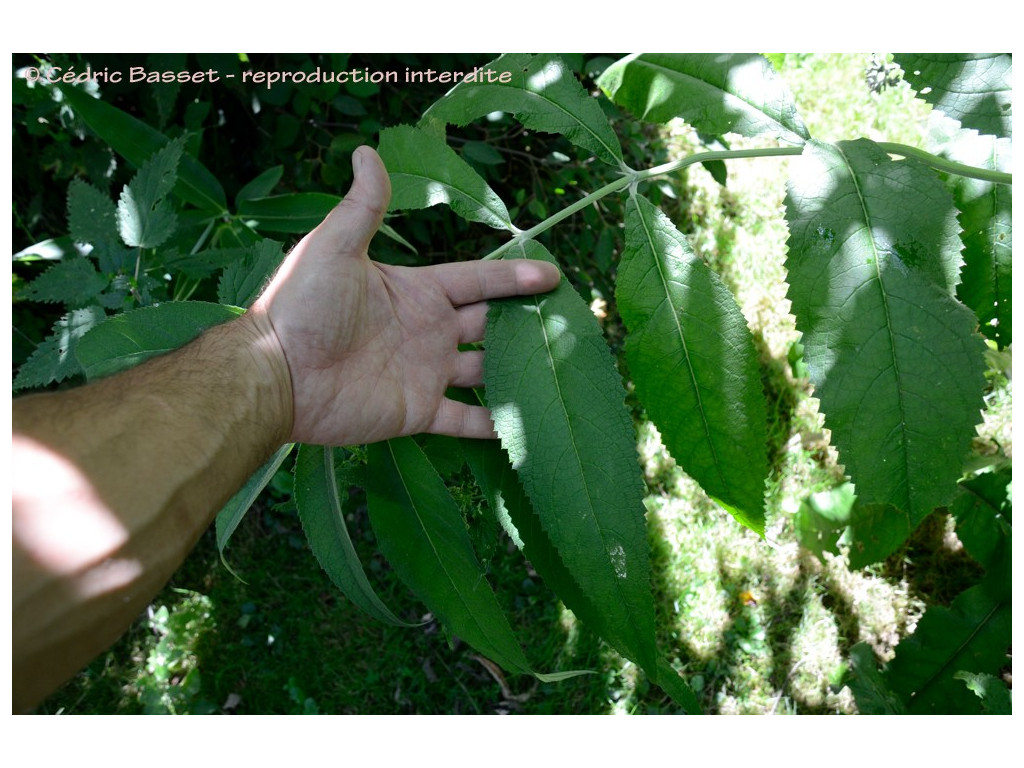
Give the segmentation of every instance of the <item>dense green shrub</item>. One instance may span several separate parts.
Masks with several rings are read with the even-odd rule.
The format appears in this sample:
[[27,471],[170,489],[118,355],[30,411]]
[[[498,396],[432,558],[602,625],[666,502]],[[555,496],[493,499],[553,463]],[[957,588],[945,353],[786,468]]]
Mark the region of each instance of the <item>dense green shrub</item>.
[[[763,535],[765,482],[770,470],[765,399],[755,342],[726,283],[696,255],[662,205],[660,179],[700,161],[724,184],[729,160],[750,157],[798,157],[786,191],[788,295],[803,343],[793,361],[806,370],[853,488],[848,504],[804,508],[798,523],[806,544],[819,552],[844,548],[857,568],[888,557],[937,508],[949,508],[985,576],[946,607],[935,606],[882,672],[862,647],[853,649],[850,685],[863,712],[999,711],[1005,695],[997,676],[1009,645],[1009,466],[964,467],[986,392],[986,356],[1010,347],[1010,56],[897,55],[909,83],[954,122],[927,149],[864,139],[825,143],[810,135],[786,85],[761,55],[646,54],[615,60],[516,55],[431,60],[432,70],[507,74],[496,82],[464,82],[449,91],[310,83],[266,90],[160,85],[139,89],[48,84],[15,77],[16,154],[41,159],[47,178],[17,173],[16,199],[24,203],[16,238],[19,299],[56,305],[52,331],[18,369],[17,389],[110,374],[234,316],[251,302],[290,240],[319,222],[348,182],[347,157],[362,142],[376,143],[393,180],[392,212],[375,257],[409,264],[476,256],[550,259],[592,294],[611,299],[621,319],[609,340],[569,279],[549,296],[493,303],[486,341],[486,389],[477,394],[494,412],[500,444],[402,438],[363,448],[283,447],[220,514],[217,527],[221,549],[261,489],[285,461],[294,461],[295,501],[312,550],[349,599],[383,621],[404,624],[377,596],[348,537],[341,489],[365,487],[376,540],[395,570],[451,632],[506,669],[549,680],[573,674],[534,671],[488,584],[460,510],[442,478],[467,465],[496,519],[567,606],[690,712],[700,709],[696,698],[656,645],[643,491],[627,397],[656,424],[672,457],[738,522]],[[416,57],[149,58],[148,69],[246,71],[370,70],[402,77],[428,67]],[[705,150],[684,158],[666,158],[650,127],[678,118],[695,127]],[[56,57],[26,67],[120,71],[130,61]],[[26,311],[15,316],[24,339],[38,339],[41,330]],[[762,139],[769,147],[729,149],[734,134]],[[576,213],[584,222],[567,236],[559,225]],[[885,69],[876,87],[895,81],[895,69]],[[433,207],[441,201],[471,226]],[[601,94],[579,84],[594,75]]]

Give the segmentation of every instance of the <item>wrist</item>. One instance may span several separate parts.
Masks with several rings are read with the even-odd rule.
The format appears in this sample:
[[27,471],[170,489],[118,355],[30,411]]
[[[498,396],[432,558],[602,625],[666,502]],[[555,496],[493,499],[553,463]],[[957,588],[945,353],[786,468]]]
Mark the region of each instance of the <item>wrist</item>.
[[257,310],[251,310],[224,327],[236,335],[240,350],[245,350],[246,364],[238,374],[247,378],[252,387],[252,394],[260,420],[269,423],[275,446],[288,442],[292,433],[294,418],[293,391],[290,370],[282,348],[268,316]]

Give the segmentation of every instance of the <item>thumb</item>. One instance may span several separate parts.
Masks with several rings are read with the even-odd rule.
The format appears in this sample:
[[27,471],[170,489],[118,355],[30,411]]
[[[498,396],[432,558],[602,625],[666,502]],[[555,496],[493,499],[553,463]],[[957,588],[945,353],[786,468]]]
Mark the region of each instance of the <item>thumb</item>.
[[328,238],[333,250],[354,255],[364,253],[382,222],[390,201],[391,193],[390,181],[384,165],[376,151],[366,146],[360,146],[353,154],[352,161],[354,180],[347,194],[318,227],[321,236]]

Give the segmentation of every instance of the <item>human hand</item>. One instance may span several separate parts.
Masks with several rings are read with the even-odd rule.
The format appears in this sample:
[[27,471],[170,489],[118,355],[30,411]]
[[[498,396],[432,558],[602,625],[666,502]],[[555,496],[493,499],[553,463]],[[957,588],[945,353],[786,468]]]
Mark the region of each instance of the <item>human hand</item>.
[[300,241],[248,315],[271,345],[270,354],[281,356],[289,370],[294,408],[290,441],[334,445],[359,444],[423,432],[480,438],[494,437],[489,410],[445,398],[445,388],[482,386],[483,352],[458,350],[458,345],[483,340],[487,299],[545,292],[557,286],[560,277],[554,265],[528,260],[462,262],[414,268],[387,265],[371,262],[366,249],[382,221],[390,199],[390,181],[380,157],[369,147],[360,147],[353,155],[354,182],[348,194],[317,228]]

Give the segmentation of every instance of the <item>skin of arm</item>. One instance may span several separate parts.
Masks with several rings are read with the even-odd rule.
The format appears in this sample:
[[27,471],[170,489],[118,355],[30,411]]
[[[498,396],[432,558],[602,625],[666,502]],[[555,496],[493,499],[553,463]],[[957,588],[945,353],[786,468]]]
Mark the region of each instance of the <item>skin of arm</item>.
[[423,432],[482,438],[494,436],[488,410],[445,399],[446,388],[482,385],[482,352],[460,352],[457,345],[482,340],[488,299],[549,291],[559,283],[558,269],[542,262],[516,261],[465,262],[416,268],[391,267],[370,261],[367,250],[388,206],[391,185],[377,153],[362,147],[353,156],[355,182],[342,203],[294,248],[262,296],[244,316],[208,331],[186,347],[115,376],[71,390],[16,398],[12,403],[13,430],[12,513],[13,530],[12,683],[14,712],[29,710],[119,637],[166,583],[221,508],[253,472],[285,441],[349,446]]

